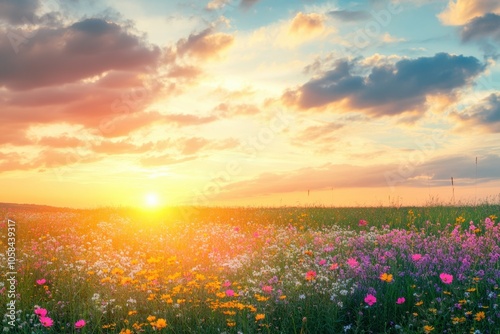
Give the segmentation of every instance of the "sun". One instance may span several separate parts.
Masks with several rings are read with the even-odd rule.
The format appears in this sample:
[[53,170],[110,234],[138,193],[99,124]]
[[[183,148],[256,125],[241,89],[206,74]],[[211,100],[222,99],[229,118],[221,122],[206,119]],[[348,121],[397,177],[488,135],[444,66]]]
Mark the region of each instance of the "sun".
[[157,207],[159,204],[160,203],[158,195],[155,193],[149,193],[145,195],[144,200],[146,206],[152,208]]

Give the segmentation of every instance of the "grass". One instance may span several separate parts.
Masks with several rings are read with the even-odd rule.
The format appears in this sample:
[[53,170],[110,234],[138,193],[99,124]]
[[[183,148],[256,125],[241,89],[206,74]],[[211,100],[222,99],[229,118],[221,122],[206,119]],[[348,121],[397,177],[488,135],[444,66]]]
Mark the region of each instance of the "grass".
[[[0,295],[1,306],[15,299],[15,320],[9,324],[9,309],[2,310],[4,332],[17,333],[312,333],[499,333],[500,227],[496,222],[500,212],[500,204],[485,203],[477,206],[459,205],[452,206],[347,208],[302,207],[262,208],[170,208],[156,211],[125,208],[106,208],[91,210],[3,208],[2,216],[16,221],[16,273],[15,298],[9,298],[10,284],[4,274]],[[4,254],[8,247],[7,225],[3,222],[0,248]],[[35,309],[44,309],[53,323],[45,328]],[[365,300],[371,294],[377,301],[370,306]],[[442,281],[441,274],[451,275],[452,282]],[[74,328],[79,319],[85,320],[85,327]],[[5,260],[1,264],[3,273],[8,273]]]

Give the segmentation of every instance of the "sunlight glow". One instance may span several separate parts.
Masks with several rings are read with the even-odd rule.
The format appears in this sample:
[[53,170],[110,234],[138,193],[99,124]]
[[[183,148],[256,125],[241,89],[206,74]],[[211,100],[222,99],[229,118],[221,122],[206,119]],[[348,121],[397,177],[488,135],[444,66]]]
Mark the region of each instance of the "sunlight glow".
[[155,193],[149,193],[147,194],[146,194],[144,199],[145,203],[146,206],[151,208],[156,207],[159,205],[159,198],[157,194]]

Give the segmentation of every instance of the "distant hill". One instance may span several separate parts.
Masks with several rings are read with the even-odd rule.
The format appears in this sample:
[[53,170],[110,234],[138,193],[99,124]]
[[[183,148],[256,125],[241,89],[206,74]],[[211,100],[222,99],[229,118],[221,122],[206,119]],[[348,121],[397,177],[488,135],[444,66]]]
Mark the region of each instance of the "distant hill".
[[72,211],[77,209],[75,209],[64,207],[59,207],[44,205],[31,204],[23,203],[6,203],[0,202],[0,209],[11,209],[26,210],[47,211],[62,211],[67,210]]

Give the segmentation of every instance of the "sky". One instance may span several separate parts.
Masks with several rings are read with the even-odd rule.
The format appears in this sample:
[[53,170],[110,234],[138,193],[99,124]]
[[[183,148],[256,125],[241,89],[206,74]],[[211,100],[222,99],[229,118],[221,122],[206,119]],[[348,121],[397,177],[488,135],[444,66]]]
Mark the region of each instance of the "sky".
[[75,207],[144,205],[145,199],[165,205],[277,206],[284,205],[311,206],[417,205],[500,200],[500,2],[496,0],[361,0],[357,1],[281,0],[197,0],[190,1],[74,0],[0,0],[0,202],[28,203]]

